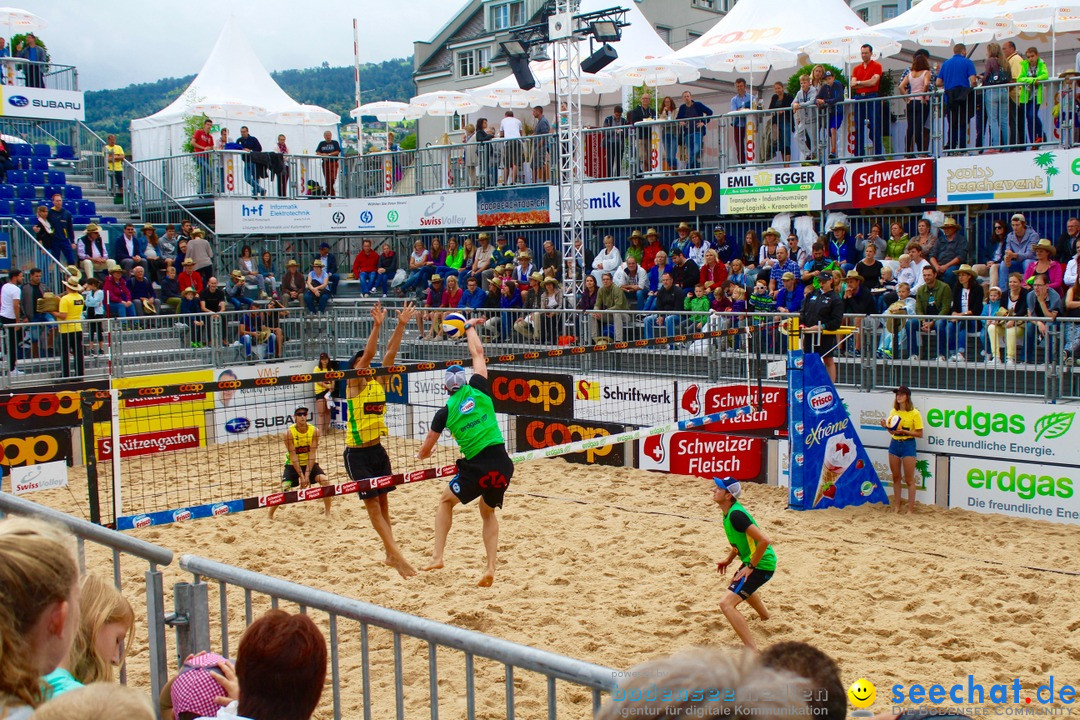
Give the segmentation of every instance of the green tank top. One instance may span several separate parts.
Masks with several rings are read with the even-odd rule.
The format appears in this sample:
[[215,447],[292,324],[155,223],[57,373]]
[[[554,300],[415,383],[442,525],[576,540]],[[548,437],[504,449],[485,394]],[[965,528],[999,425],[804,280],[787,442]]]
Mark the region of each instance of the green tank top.
[[[731,524],[729,519],[732,512],[738,510],[745,514],[753,525],[757,526],[755,519],[740,503],[736,502],[724,517],[724,528],[729,543],[737,549],[740,558],[743,563],[749,563],[756,547],[755,541],[746,534],[735,529]],[[766,550],[757,568],[766,571],[774,571],[776,567],[776,554],[770,545]]]
[[447,403],[447,427],[457,442],[466,460],[472,459],[484,449],[491,446],[504,444],[504,439],[497,422],[491,397],[469,385],[465,385],[452,395]]

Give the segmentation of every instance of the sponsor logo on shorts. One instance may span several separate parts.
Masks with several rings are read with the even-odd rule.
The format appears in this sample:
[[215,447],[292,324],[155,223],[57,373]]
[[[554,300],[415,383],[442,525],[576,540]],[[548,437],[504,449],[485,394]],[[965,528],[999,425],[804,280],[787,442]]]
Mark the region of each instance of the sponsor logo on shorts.
[[212,516],[222,516],[230,513],[230,509],[225,503],[219,503],[212,506],[211,510]]
[[133,526],[138,529],[139,528],[144,528],[149,527],[154,524],[152,518],[146,515],[137,515],[133,520]]
[[451,488],[452,492],[456,494],[460,492],[460,484],[456,481],[450,483],[449,487]]
[[176,522],[180,522],[192,519],[192,513],[188,510],[179,510],[174,512],[172,516],[175,523]]
[[251,427],[251,421],[244,417],[237,417],[227,421],[225,425],[226,431],[233,434],[239,434],[245,432]]

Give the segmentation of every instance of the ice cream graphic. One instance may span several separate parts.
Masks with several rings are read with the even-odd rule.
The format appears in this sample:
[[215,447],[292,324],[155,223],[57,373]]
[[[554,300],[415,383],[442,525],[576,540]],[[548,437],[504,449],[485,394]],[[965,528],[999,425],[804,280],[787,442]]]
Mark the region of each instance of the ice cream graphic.
[[813,505],[810,507],[816,507],[824,497],[832,498],[835,494],[835,484],[839,478],[856,459],[856,443],[842,433],[826,439],[823,465]]

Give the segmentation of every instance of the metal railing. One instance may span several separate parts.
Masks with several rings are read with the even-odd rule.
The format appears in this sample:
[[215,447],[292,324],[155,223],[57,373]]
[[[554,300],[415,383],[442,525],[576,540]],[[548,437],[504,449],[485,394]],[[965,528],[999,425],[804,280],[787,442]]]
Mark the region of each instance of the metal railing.
[[[124,160],[124,207],[126,212],[141,221],[162,224],[173,224],[179,227],[182,221],[187,220],[195,227],[201,228],[209,241],[213,242],[216,236],[212,229],[165,189],[163,185],[145,174],[131,162]],[[193,156],[181,156],[190,163]]]
[[[342,675],[340,648],[351,633],[338,627],[341,621],[359,624],[363,718],[388,717],[392,711],[399,720],[427,715],[434,719],[440,716],[440,674],[439,655],[449,651],[461,652],[465,675],[465,718],[475,719],[478,694],[482,699],[499,691],[496,681],[503,685],[506,719],[517,718],[519,671],[539,674],[544,679],[544,704],[547,718],[557,718],[560,705],[558,682],[586,689],[590,699],[562,709],[581,717],[590,717],[599,709],[603,694],[615,690],[617,673],[612,669],[538,649],[293,583],[192,555],[183,555],[179,567],[196,576],[195,593],[203,599],[193,605],[206,611],[203,617],[192,617],[188,625],[201,628],[208,646],[192,645],[192,650],[209,650],[210,604],[207,600],[208,588],[201,578],[217,584],[221,650],[227,656],[232,642],[228,624],[230,596],[243,592],[245,626],[253,621],[253,593],[268,596],[274,608],[281,602],[295,603],[303,613],[314,611],[328,615],[332,703],[334,720],[343,717],[342,691],[348,691],[357,678]],[[475,666],[477,659],[499,664],[505,677],[478,687],[477,680],[483,681]],[[393,675],[393,699],[372,692],[372,670]],[[406,687],[420,670],[425,647],[428,678],[426,691]],[[376,628],[391,632],[392,648],[386,648],[372,639]],[[408,701],[426,695],[426,702],[413,707]],[[416,648],[404,646],[410,640],[416,641]]]
[[[1075,365],[1080,318],[1064,317],[1039,328],[1039,319],[1020,316],[1005,319],[943,316],[925,317],[882,314],[848,319],[859,331],[843,340],[836,354],[840,384],[868,390],[905,384],[913,388],[982,394],[1040,396],[1049,401],[1080,397],[1080,368]],[[511,307],[453,308],[486,320],[480,331],[488,351],[497,354],[607,342],[628,342],[632,347],[593,359],[570,356],[553,361],[552,367],[576,367],[582,362],[616,371],[674,373],[718,380],[762,377],[769,361],[782,359],[787,347],[779,327],[788,314],[776,313],[661,312],[635,309],[582,312],[565,303],[559,308]],[[124,377],[177,370],[309,358],[325,349],[332,357],[347,358],[362,348],[370,328],[370,300],[335,300],[324,313],[311,313],[296,303],[286,311],[267,311],[255,305],[255,313],[281,313],[268,327],[281,327],[281,339],[242,338],[241,326],[250,311],[226,311],[216,315],[155,315],[82,321],[83,373],[69,372],[68,377]],[[62,376],[63,356],[71,351],[53,322],[6,325],[0,339],[5,359],[15,346],[19,373],[11,375],[9,362],[0,363],[0,379],[17,386],[41,385]],[[439,336],[440,318],[452,308],[421,306],[419,318],[407,331],[400,356],[410,360],[443,360],[461,357],[461,345]],[[668,336],[734,329],[727,337],[662,342]],[[989,324],[1010,323],[1015,329],[996,331],[991,340]],[[986,353],[993,355],[996,341],[998,363],[988,362]],[[645,346],[632,346],[641,340],[654,340]],[[400,298],[382,301],[397,306]]]
[[36,235],[23,225],[18,219],[10,218],[0,224],[0,231],[9,233],[10,251],[9,255],[21,270],[27,271],[35,267],[43,270],[42,283],[48,291],[58,294],[61,290],[61,284],[68,274],[65,264],[38,241]]
[[[153,697],[157,698],[168,679],[169,671],[166,635],[163,576],[160,568],[172,564],[173,554],[170,550],[6,493],[0,493],[0,515],[6,514],[37,517],[64,527],[76,537],[80,571],[86,573],[87,542],[94,548],[102,548],[111,556],[113,584],[122,592],[124,577],[121,568],[121,559],[124,554],[149,563],[143,578],[145,592],[145,618],[148,637],[148,673]],[[121,682],[126,682],[127,663],[121,671]],[[138,608],[138,602],[131,603]]]
[[78,72],[76,66],[62,65],[49,61],[32,61],[15,57],[5,57],[0,62],[0,72],[4,74],[5,84],[12,86],[25,86],[72,91],[78,91]]

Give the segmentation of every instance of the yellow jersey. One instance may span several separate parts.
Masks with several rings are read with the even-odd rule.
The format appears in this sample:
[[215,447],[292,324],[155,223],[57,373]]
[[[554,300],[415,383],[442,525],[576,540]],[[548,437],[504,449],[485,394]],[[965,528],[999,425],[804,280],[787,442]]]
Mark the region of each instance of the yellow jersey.
[[[314,437],[315,429],[314,425],[308,424],[306,432],[300,432],[295,424],[289,426],[288,431],[292,439],[294,448],[296,452],[300,467],[306,467]],[[291,465],[291,459],[288,452],[285,459],[286,466]]]
[[348,419],[346,443],[348,447],[359,447],[378,439],[382,436],[389,434],[385,421],[386,395],[381,383],[373,379],[366,384],[362,391],[354,397],[348,398]]
[[[317,394],[324,392],[330,392],[332,393],[334,385],[334,381],[321,382],[317,381],[313,383],[315,392]],[[324,370],[317,364],[312,372],[315,373],[325,372],[328,370]]]
[[[888,428],[894,422],[893,417],[899,417],[900,423],[898,429],[908,431],[923,430],[923,424],[920,411],[916,409],[907,411],[892,409],[886,423]],[[905,440],[912,439],[912,436],[906,435],[898,435],[891,433],[890,434],[894,440]]]
[[[109,145],[105,146],[104,152],[106,159],[106,163],[108,171],[119,171],[123,169],[123,161],[125,157],[122,147],[118,145]],[[110,152],[112,156],[111,163],[109,159]]]
[[59,332],[65,334],[82,331],[82,325],[79,321],[82,319],[84,307],[84,299],[81,293],[74,291],[68,291],[59,299],[59,312],[65,314],[67,319],[59,322]]

